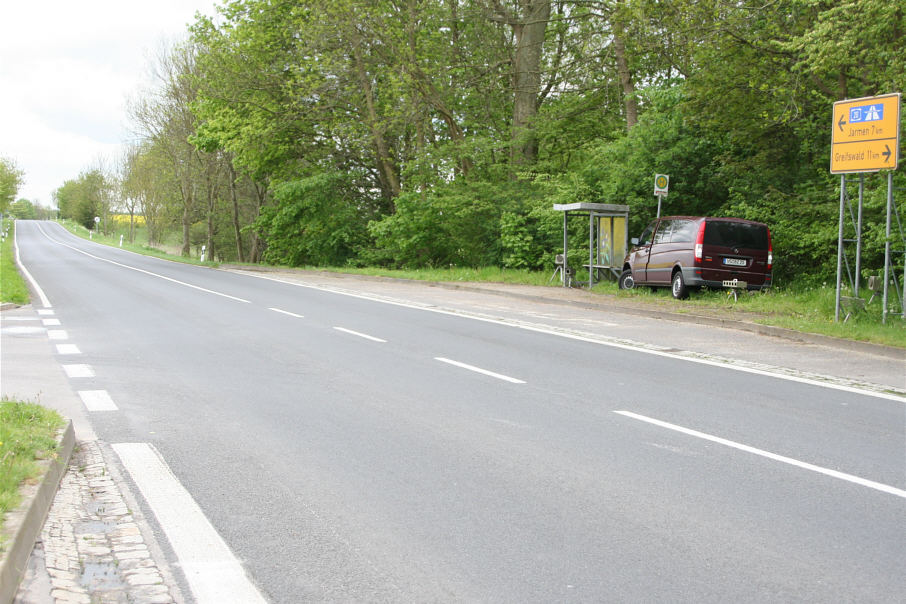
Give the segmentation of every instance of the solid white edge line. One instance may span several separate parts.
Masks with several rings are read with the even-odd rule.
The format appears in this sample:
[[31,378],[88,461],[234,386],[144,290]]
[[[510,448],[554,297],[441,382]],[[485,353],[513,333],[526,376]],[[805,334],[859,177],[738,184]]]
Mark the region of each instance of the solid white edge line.
[[898,488],[827,468],[815,465],[722,438],[649,417],[623,410],[615,410],[614,413],[674,431],[729,447],[776,461],[852,483],[906,499],[906,491]]
[[51,308],[52,306],[49,300],[40,286],[21,261],[20,256],[18,242],[18,225],[14,223],[14,254],[16,263],[24,275],[29,281],[41,300],[42,306],[45,308]]
[[194,597],[199,604],[219,604],[224,602],[265,603],[265,599],[247,575],[241,564],[207,518],[198,504],[172,472],[158,451],[149,443],[120,443],[111,445],[143,496],[173,548]]
[[383,339],[379,338],[355,331],[341,327],[335,326],[332,329],[362,338],[381,343],[385,343],[388,341]]
[[442,357],[433,357],[438,361],[478,373],[516,384],[525,384],[525,381],[514,378],[457,361]]
[[465,311],[459,312],[423,306],[403,301],[386,299],[380,297],[345,291],[327,286],[295,282],[266,275],[253,274],[242,271],[235,271],[239,274],[305,288],[311,289],[408,308],[491,323],[615,348],[711,366],[815,386],[884,399],[906,404],[906,396],[896,393],[867,390],[852,386],[744,366],[715,360],[697,358],[655,349],[559,331],[542,326],[502,320],[470,314]]
[[288,311],[272,307],[269,307],[269,310],[279,313],[297,318],[304,318],[304,316],[300,314],[298,314]]
[[88,411],[118,411],[118,408],[106,390],[87,390],[85,391],[78,391],[78,394]]
[[46,238],[52,242],[94,259],[161,279],[187,287],[243,303],[250,303],[249,300],[244,299],[220,292],[195,285],[169,277],[156,273],[97,256],[55,239],[48,235],[39,224],[38,229]]

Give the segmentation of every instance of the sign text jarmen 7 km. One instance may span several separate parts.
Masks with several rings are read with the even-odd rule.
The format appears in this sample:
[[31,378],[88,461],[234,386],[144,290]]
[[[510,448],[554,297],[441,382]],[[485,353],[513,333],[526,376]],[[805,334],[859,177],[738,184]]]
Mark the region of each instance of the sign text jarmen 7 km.
[[896,169],[899,157],[900,109],[900,93],[836,102],[833,108],[832,142],[830,171],[834,174],[873,172],[884,169]]

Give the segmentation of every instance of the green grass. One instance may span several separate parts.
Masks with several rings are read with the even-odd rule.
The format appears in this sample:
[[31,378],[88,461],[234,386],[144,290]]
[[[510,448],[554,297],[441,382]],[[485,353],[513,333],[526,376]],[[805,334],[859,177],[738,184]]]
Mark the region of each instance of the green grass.
[[[37,461],[52,458],[56,455],[57,446],[56,433],[65,423],[62,417],[56,412],[32,403],[13,401],[5,398],[0,401],[0,520],[5,513],[19,505],[21,501],[20,487],[24,482],[36,480],[42,475],[42,470]],[[2,547],[3,534],[0,530],[0,547]]]
[[[678,301],[673,299],[668,287],[652,291],[648,287],[627,291],[619,291],[614,283],[595,287],[596,292],[663,308],[675,312],[691,314],[702,313],[791,329],[797,331],[897,347],[906,349],[906,322],[899,316],[888,315],[886,324],[882,324],[881,295],[877,296],[864,310],[853,314],[847,322],[842,322],[846,312],[841,310],[841,321],[835,322],[835,284],[828,284],[815,287],[794,285],[773,288],[765,292],[753,292],[741,295],[735,300],[724,291],[716,290],[693,291],[688,300]],[[859,294],[867,303],[872,293],[864,290]],[[851,292],[845,290],[842,295],[850,296]],[[891,292],[890,296],[896,301],[895,293]]]
[[329,267],[310,267],[310,270],[319,270],[349,274],[357,274],[369,276],[380,276],[394,278],[438,282],[490,282],[544,286],[548,285],[550,281],[550,275],[546,275],[536,271],[506,269],[495,267],[473,268],[423,269],[400,269]]
[[2,244],[0,248],[0,302],[9,302],[21,305],[27,304],[30,299],[27,287],[18,270],[15,262],[14,239],[15,224],[8,220],[4,220],[4,228],[8,223],[10,227],[9,235]]

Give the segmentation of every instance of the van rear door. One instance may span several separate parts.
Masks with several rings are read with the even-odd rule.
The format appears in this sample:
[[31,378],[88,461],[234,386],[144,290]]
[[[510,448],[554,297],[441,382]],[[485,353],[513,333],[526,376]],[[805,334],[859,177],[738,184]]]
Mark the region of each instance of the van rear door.
[[702,278],[707,281],[718,282],[735,279],[759,286],[765,283],[766,275],[769,271],[768,266],[769,235],[766,225],[749,221],[737,220],[707,219],[703,243]]

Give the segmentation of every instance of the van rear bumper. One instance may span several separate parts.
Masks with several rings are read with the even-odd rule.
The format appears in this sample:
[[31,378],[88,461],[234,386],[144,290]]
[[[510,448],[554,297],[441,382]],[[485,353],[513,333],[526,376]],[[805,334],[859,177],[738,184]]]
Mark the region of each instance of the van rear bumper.
[[[713,289],[723,289],[723,281],[715,281],[702,279],[700,273],[701,269],[682,267],[684,281],[688,287],[707,287]],[[772,284],[772,274],[768,273],[764,275],[764,282],[761,284],[755,284],[751,282],[756,278],[761,278],[760,274],[748,275],[744,273],[740,273],[731,276],[727,275],[727,280],[736,279],[747,282],[747,290],[761,290],[770,288]]]

